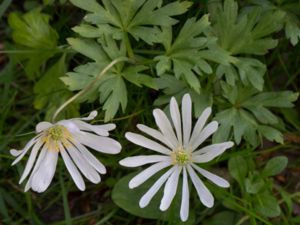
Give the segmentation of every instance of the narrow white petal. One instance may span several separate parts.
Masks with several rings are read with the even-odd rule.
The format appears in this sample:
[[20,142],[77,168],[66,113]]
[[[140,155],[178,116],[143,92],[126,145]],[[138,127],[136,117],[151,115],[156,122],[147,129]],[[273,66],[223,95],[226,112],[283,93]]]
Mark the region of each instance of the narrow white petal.
[[72,122],[73,122],[78,126],[80,130],[87,131],[91,131],[99,135],[104,136],[109,136],[109,132],[100,125],[99,126],[97,125],[92,125],[88,123],[84,122],[80,120],[72,120]]
[[188,172],[195,187],[198,195],[200,199],[200,200],[206,207],[211,208],[214,204],[214,198],[211,193],[200,179],[196,174],[190,165],[188,165],[187,168]]
[[77,118],[73,118],[75,119],[84,120],[89,121],[87,120],[92,120],[97,116],[98,112],[95,110],[91,112],[90,113],[88,116],[89,117]]
[[58,156],[58,152],[48,150],[43,161],[41,166],[38,169],[33,175],[31,185],[32,183],[32,189],[35,191],[40,193],[45,191],[47,189],[51,182],[55,173],[57,162]]
[[[18,154],[19,154],[17,158],[13,161],[12,165],[14,165],[20,161],[25,155],[28,151],[33,145],[34,144],[36,143],[38,138],[36,137],[33,138],[26,144],[21,153],[19,151]],[[16,151],[11,151],[11,153],[16,153]]]
[[182,102],[182,114],[183,132],[183,140],[184,146],[187,146],[189,142],[190,138],[192,122],[192,102],[189,94],[185,94],[183,97]]
[[228,188],[230,185],[228,181],[208,171],[203,169],[198,166],[194,164],[192,164],[193,168],[209,180],[215,184],[219,186],[224,188]]
[[160,153],[169,155],[171,152],[169,149],[160,144],[145,137],[141,135],[129,132],[128,131],[125,135],[125,136],[127,139],[135,144],[146,148]]
[[170,140],[170,144],[172,144],[172,148],[174,149],[175,148],[179,145],[179,143],[177,139],[173,129],[169,120],[166,115],[163,111],[159,109],[155,109],[154,111],[153,109],[153,115],[155,119],[155,121],[162,133],[166,138],[166,139]]
[[218,144],[214,144],[206,146],[203,148],[194,152],[193,151],[192,159],[194,162],[199,163],[204,163],[210,161],[221,154],[227,149],[232,147],[233,146],[233,142],[229,141],[229,142],[220,143]]
[[72,142],[76,148],[80,151],[82,155],[90,165],[94,167],[100,174],[104,174],[106,173],[106,169],[104,165],[91,153],[90,152],[87,148],[74,139]]
[[20,155],[23,151],[24,150],[21,150],[11,149],[10,152],[11,155],[16,157]]
[[24,191],[26,192],[31,188],[32,184],[32,178],[36,171],[37,171],[44,160],[45,157],[48,150],[47,149],[45,144],[39,154],[38,158],[36,162],[32,172],[25,186],[25,187]]
[[73,120],[62,120],[56,123],[60,125],[61,125],[67,128],[69,132],[73,133],[77,133],[80,132],[80,129]]
[[200,138],[201,132],[206,122],[212,111],[210,107],[207,107],[202,113],[198,119],[194,128],[191,136],[189,146],[191,142],[192,143],[196,142],[196,139]]
[[167,161],[171,158],[169,156],[157,155],[142,155],[138,156],[128,157],[124,159],[123,158],[120,162],[119,161],[120,165],[128,167],[136,167],[151,163],[154,163],[162,161]]
[[85,177],[93,183],[98,183],[102,180],[101,179],[99,175],[96,170],[92,167],[78,150],[70,143],[69,142],[68,146],[64,146],[67,151],[76,165]]
[[98,136],[97,135],[85,132],[80,132],[80,133],[73,135],[77,137],[78,141],[84,145],[89,147],[97,151],[109,154],[117,154],[121,151],[121,147],[120,143],[111,138]]
[[187,176],[186,168],[184,166],[183,169],[183,180],[182,193],[182,197],[180,211],[180,217],[183,222],[187,221],[189,214],[189,192]]
[[214,121],[212,121],[203,129],[199,135],[199,136],[189,143],[190,148],[193,150],[194,150],[201,144],[211,135],[217,130],[218,126],[218,122]]
[[172,97],[170,103],[170,113],[176,132],[178,141],[181,146],[182,144],[182,135],[181,118],[180,113],[177,101],[176,100],[174,97]]
[[78,188],[79,189],[82,191],[86,190],[85,189],[85,184],[83,179],[81,175],[78,170],[74,164],[66,151],[62,145],[60,145],[60,152],[62,156],[64,162],[74,182]]
[[176,165],[174,171],[168,179],[165,186],[164,191],[163,197],[160,204],[160,210],[164,211],[168,209],[170,206],[176,194],[178,185],[179,176],[181,171],[181,167],[179,167]]
[[23,182],[26,178],[30,172],[33,166],[35,160],[37,156],[38,151],[39,151],[43,144],[43,142],[39,139],[35,144],[33,147],[28,160],[23,173],[20,179],[19,184]]
[[44,121],[39,123],[36,125],[36,132],[39,133],[42,131],[43,131],[53,126],[53,124],[49,122]]
[[171,173],[175,170],[175,167],[172,167],[157,180],[151,187],[142,197],[139,202],[139,206],[142,208],[146,207],[150,202],[154,196],[159,190],[161,187],[169,177]]
[[174,145],[173,145],[170,140],[166,139],[166,137],[159,131],[144,125],[140,124],[138,124],[137,127],[138,129],[152,137],[158,140],[167,146],[172,150]]
[[131,179],[129,183],[129,188],[132,188],[130,189],[137,187],[143,183],[159,171],[171,165],[171,161],[172,160],[168,161],[159,162],[155,164],[144,170]]

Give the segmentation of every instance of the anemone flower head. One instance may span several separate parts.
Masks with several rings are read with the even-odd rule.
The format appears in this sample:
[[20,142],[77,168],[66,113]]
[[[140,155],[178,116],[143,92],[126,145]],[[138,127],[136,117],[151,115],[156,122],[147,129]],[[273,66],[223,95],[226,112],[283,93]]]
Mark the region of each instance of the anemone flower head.
[[164,211],[168,209],[177,192],[180,175],[182,178],[182,192],[180,212],[180,217],[182,221],[187,221],[189,213],[189,197],[188,176],[196,190],[201,202],[207,207],[211,208],[214,204],[214,197],[201,180],[198,175],[199,174],[218,186],[226,188],[229,187],[229,183],[224,179],[200,167],[197,164],[205,163],[210,161],[221,154],[227,149],[234,145],[231,141],[199,147],[209,137],[217,130],[218,124],[215,120],[204,126],[211,113],[211,108],[206,108],[198,119],[192,131],[192,102],[189,94],[184,94],[182,101],[181,115],[177,103],[174,97],[170,100],[170,113],[172,124],[162,110],[156,108],[153,112],[154,117],[159,130],[156,130],[147,126],[139,124],[137,126],[138,129],[156,140],[156,142],[146,137],[139,134],[128,132],[125,135],[128,140],[138,145],[161,154],[128,157],[120,161],[120,164],[127,167],[136,167],[148,164],[153,164],[132,178],[129,183],[129,188],[134,188],[139,186],[159,171],[165,169],[166,171],[150,188],[142,197],[139,202],[141,208],[146,207],[154,196],[165,183],[164,192],[160,204],[160,210]]
[[110,154],[116,154],[120,152],[122,146],[116,141],[109,137],[109,131],[115,129],[115,124],[95,125],[84,122],[95,118],[98,112],[93,110],[88,117],[82,118],[75,118],[66,120],[62,120],[54,124],[47,122],[41,122],[36,125],[36,130],[37,135],[28,142],[22,150],[10,149],[12,155],[17,157],[12,165],[17,163],[30,151],[29,157],[23,173],[18,183],[22,183],[30,174],[24,191],[31,189],[37,192],[44,192],[50,184],[54,176],[59,154],[61,155],[65,165],[76,185],[81,191],[85,190],[85,184],[81,173],[89,180],[93,183],[99,183],[101,179],[99,174],[106,174],[106,167],[86,148],[88,147],[97,151]]

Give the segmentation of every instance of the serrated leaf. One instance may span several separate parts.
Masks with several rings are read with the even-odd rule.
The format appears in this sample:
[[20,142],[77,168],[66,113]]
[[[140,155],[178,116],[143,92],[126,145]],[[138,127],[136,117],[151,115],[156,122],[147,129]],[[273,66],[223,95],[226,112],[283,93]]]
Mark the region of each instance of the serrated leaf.
[[283,144],[283,137],[282,133],[278,130],[274,128],[269,126],[259,125],[258,128],[258,130],[262,136],[263,136],[270,141],[276,141],[278,143]]
[[284,156],[278,156],[269,160],[263,170],[262,173],[264,176],[274,176],[282,172],[286,167],[288,163],[288,158]]
[[[172,16],[183,14],[191,5],[191,3],[187,1],[179,2],[172,2],[163,6],[161,0],[103,0],[103,5],[101,5],[94,0],[87,1],[83,0],[71,0],[72,3],[78,7],[90,12],[83,18],[88,22],[96,25],[107,35],[111,35],[117,39],[123,39],[129,32],[136,40],[143,39],[147,44],[152,44],[158,40],[157,37],[159,30],[154,26],[168,26],[173,25],[178,22]],[[120,33],[116,36],[114,34],[116,33]],[[124,35],[119,35],[121,33]]]

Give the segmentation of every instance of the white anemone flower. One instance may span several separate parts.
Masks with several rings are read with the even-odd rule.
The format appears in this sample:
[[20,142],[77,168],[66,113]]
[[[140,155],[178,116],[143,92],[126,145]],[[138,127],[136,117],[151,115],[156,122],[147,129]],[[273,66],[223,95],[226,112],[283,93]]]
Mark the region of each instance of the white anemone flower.
[[115,124],[93,125],[84,122],[95,118],[98,112],[93,110],[88,117],[82,118],[75,118],[66,120],[62,120],[54,124],[47,122],[41,122],[37,124],[36,129],[37,135],[28,142],[22,150],[10,150],[11,154],[17,157],[12,165],[17,163],[32,149],[19,183],[21,183],[30,175],[25,186],[25,191],[31,189],[37,192],[44,192],[50,184],[54,176],[58,159],[59,152],[69,172],[77,187],[81,190],[85,190],[85,184],[81,173],[89,180],[93,183],[99,183],[101,179],[99,174],[106,174],[106,167],[93,155],[90,152],[87,148],[88,147],[97,151],[110,154],[116,154],[120,152],[121,148],[120,143],[109,137],[109,131],[115,129]]
[[128,140],[136,144],[161,154],[149,155],[144,155],[128,157],[120,161],[120,164],[127,167],[136,167],[153,163],[153,164],[138,174],[130,180],[129,185],[131,189],[139,186],[159,171],[168,168],[165,172],[142,197],[139,202],[141,208],[146,207],[154,196],[165,183],[163,196],[160,203],[160,210],[164,211],[168,209],[176,194],[180,176],[182,175],[182,194],[180,212],[180,217],[182,221],[187,221],[189,213],[189,195],[188,178],[189,176],[203,205],[210,208],[214,205],[214,197],[201,180],[196,173],[198,173],[213,183],[221,187],[225,188],[229,187],[229,183],[224,179],[198,166],[197,163],[205,163],[210,161],[221,154],[227,149],[232,147],[234,143],[230,141],[206,146],[199,148],[201,144],[217,130],[218,124],[215,120],[204,126],[211,113],[211,108],[206,108],[198,119],[192,131],[192,102],[189,94],[185,94],[182,100],[182,105],[181,116],[178,105],[173,96],[170,102],[170,113],[173,126],[163,111],[157,108],[153,112],[154,117],[159,130],[154,129],[138,123],[137,128],[146,134],[159,141],[159,143],[139,134],[128,132],[125,135]]

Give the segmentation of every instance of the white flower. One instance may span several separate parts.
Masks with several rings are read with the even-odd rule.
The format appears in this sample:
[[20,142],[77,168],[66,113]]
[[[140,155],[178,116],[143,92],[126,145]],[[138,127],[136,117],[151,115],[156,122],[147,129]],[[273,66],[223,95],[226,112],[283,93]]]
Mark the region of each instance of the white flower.
[[96,117],[97,112],[93,110],[87,118],[75,118],[67,120],[62,120],[54,124],[47,122],[41,122],[37,124],[36,129],[37,135],[28,142],[22,150],[10,150],[11,154],[17,157],[12,165],[18,163],[31,148],[31,152],[28,161],[19,182],[22,183],[30,173],[29,178],[25,187],[25,192],[31,188],[37,192],[42,192],[46,190],[52,181],[56,168],[58,157],[58,153],[60,153],[65,164],[77,187],[81,190],[85,190],[85,184],[80,172],[89,180],[94,183],[99,183],[101,179],[99,174],[106,174],[106,169],[102,163],[98,161],[96,157],[92,155],[86,146],[100,152],[111,154],[116,154],[120,152],[121,146],[118,142],[108,137],[109,131],[115,129],[115,124],[97,125],[91,125],[83,121],[91,120]]
[[120,161],[121,165],[129,167],[136,167],[147,164],[155,163],[131,179],[129,183],[129,188],[135,188],[143,183],[159,171],[168,167],[170,167],[153,185],[141,198],[139,204],[141,208],[146,207],[154,196],[165,183],[164,192],[160,205],[160,209],[164,211],[168,209],[177,191],[178,182],[181,175],[183,176],[181,205],[180,212],[180,217],[182,221],[187,221],[189,212],[189,199],[188,174],[193,184],[202,203],[207,207],[212,207],[214,204],[214,199],[211,193],[200,179],[196,173],[197,172],[212,182],[221,187],[229,187],[229,183],[224,179],[205,170],[199,167],[196,163],[206,163],[221,154],[227,149],[233,146],[233,142],[227,142],[209,145],[199,149],[198,147],[211,135],[217,130],[218,124],[215,120],[204,127],[207,120],[211,113],[211,108],[206,108],[198,119],[192,132],[192,103],[189,95],[185,94],[182,100],[182,106],[181,117],[178,105],[174,97],[170,100],[170,113],[173,124],[173,127],[164,112],[159,109],[154,109],[153,114],[159,131],[140,124],[137,125],[138,129],[157,140],[161,143],[156,142],[138,134],[127,132],[125,136],[130,141],[136,144],[162,154],[159,154],[128,157]]

